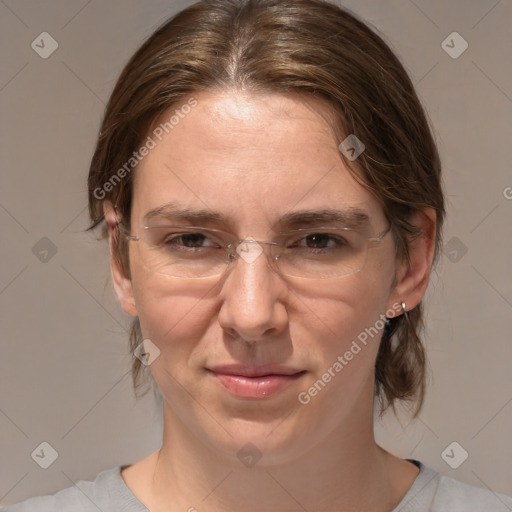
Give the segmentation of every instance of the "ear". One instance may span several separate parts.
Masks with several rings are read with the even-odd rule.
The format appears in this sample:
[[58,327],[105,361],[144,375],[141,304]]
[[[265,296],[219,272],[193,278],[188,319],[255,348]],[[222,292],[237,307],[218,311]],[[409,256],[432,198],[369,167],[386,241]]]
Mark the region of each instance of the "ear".
[[131,279],[125,275],[121,267],[117,253],[119,231],[118,224],[121,220],[110,201],[104,201],[103,206],[104,216],[108,226],[108,236],[110,252],[111,272],[114,288],[119,301],[124,311],[131,316],[137,317],[138,313],[136,308]]
[[389,299],[388,308],[392,309],[395,304],[405,302],[407,310],[411,310],[419,304],[423,297],[427,289],[434,256],[436,233],[436,215],[435,210],[428,208],[417,214],[412,217],[411,223],[421,229],[421,234],[409,244],[409,252],[410,256],[409,261],[401,262],[397,268],[395,284]]

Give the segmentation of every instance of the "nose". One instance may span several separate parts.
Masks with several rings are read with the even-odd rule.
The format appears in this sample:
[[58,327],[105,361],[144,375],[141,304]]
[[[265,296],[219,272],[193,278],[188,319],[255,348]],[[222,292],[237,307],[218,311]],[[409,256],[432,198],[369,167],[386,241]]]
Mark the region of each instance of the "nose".
[[219,295],[222,300],[222,304],[217,318],[223,330],[235,338],[239,338],[251,342],[260,341],[271,336],[275,336],[287,329],[288,319],[288,313],[286,307],[286,302],[289,291],[285,282],[270,266],[264,249],[265,245],[259,244],[249,237],[248,242],[243,242],[237,246],[236,258],[223,281]]

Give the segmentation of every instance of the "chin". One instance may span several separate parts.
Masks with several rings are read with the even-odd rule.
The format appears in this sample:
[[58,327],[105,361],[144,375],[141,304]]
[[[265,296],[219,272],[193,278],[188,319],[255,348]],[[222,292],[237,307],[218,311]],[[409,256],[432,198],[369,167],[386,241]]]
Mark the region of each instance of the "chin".
[[[298,423],[289,424],[283,416],[272,421],[262,422],[262,421],[233,418],[225,423],[231,436],[224,431],[221,438],[209,438],[204,441],[216,450],[229,458],[236,457],[240,462],[248,467],[253,467],[249,464],[257,465],[261,468],[274,466],[291,462],[300,457],[315,445],[315,437],[313,433],[309,433]],[[206,436],[212,432],[205,432]]]

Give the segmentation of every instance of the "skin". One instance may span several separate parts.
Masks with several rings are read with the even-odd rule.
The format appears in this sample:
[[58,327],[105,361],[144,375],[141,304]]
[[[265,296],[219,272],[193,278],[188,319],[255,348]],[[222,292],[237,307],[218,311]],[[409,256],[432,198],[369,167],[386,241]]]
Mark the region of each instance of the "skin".
[[[201,510],[224,512],[239,510],[241,502],[246,512],[266,510],[295,511],[391,511],[405,495],[419,472],[415,466],[390,454],[376,444],[373,431],[374,367],[381,333],[367,344],[308,405],[299,404],[297,394],[307,389],[343,354],[361,331],[375,324],[380,315],[405,300],[408,310],[418,305],[426,290],[434,251],[435,214],[429,211],[413,220],[425,233],[411,247],[410,264],[397,264],[391,235],[370,251],[363,270],[347,277],[328,280],[286,279],[272,271],[263,255],[251,264],[239,259],[226,275],[198,283],[154,274],[141,263],[138,242],[130,243],[130,280],[112,260],[113,283],[124,312],[140,318],[143,335],[160,348],[160,355],[149,367],[164,398],[164,435],[161,450],[123,470],[122,477],[133,493],[151,512]],[[209,226],[230,231],[240,239],[272,240],[271,227],[287,212],[352,206],[364,209],[370,216],[372,237],[387,229],[388,223],[377,200],[351,177],[338,151],[338,141],[328,123],[329,111],[324,103],[281,94],[260,95],[229,90],[195,94],[198,104],[143,160],[136,170],[131,218],[132,234],[138,234],[145,212],[172,200],[190,208],[207,209],[224,214],[229,223]],[[205,370],[206,366],[230,363],[258,364],[281,363],[307,372],[299,379],[273,397],[256,401],[234,398]],[[250,441],[263,457],[250,469],[237,458],[237,451]],[[107,202],[104,211],[112,232],[116,216]]]

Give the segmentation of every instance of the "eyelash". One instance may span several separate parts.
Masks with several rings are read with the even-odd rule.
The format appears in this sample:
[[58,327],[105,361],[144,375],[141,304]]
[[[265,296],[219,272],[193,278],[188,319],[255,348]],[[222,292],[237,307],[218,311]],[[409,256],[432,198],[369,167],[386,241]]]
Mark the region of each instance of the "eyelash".
[[[291,245],[287,244],[284,246],[288,248],[299,247],[318,252],[319,251],[334,250],[341,247],[345,247],[349,245],[348,241],[344,238],[334,234],[320,231],[316,232],[312,231],[297,238],[293,239],[293,243]],[[198,232],[191,232],[189,233],[178,233],[167,236],[164,240],[161,245],[169,247],[185,247],[187,248],[181,250],[191,250],[204,249],[208,247],[216,247],[211,245],[209,246],[187,247],[184,243],[183,238],[189,236],[203,236],[203,242],[210,239],[205,234]],[[304,245],[297,245],[301,242],[307,243],[306,240],[314,235],[318,235],[321,237],[326,237],[326,240],[322,239],[331,246],[317,248]],[[227,244],[218,243],[217,248],[226,246]],[[334,241],[334,247],[332,244]]]
[[[182,233],[169,236],[164,240],[163,245],[169,246],[173,245],[177,245],[172,243],[174,241],[187,236],[192,236],[196,235],[204,236],[205,239],[209,239],[206,236],[201,233],[194,233],[190,232],[192,233]],[[178,245],[184,246],[182,242],[181,244]]]

